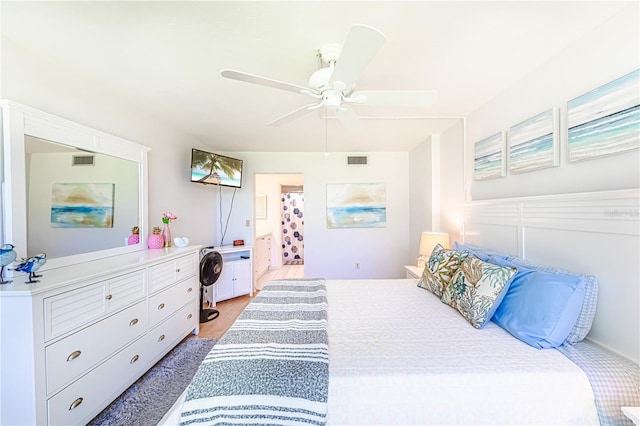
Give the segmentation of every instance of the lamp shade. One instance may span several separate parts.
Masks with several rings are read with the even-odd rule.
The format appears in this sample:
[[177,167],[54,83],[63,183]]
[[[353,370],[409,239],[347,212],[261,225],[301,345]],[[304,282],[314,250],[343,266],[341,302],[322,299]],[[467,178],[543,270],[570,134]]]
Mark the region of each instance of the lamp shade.
[[435,246],[439,243],[445,248],[449,248],[449,234],[445,233],[431,232],[422,232],[421,237],[419,251],[419,256],[430,256]]

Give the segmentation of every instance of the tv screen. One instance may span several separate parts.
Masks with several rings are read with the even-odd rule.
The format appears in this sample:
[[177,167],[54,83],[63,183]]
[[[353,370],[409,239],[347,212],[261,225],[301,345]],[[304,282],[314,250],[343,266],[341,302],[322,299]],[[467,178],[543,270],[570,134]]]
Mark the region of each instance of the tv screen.
[[233,158],[221,155],[200,150],[196,148],[192,149],[191,164],[191,181],[206,184],[212,184],[237,188],[241,188],[242,182],[242,174],[243,160]]

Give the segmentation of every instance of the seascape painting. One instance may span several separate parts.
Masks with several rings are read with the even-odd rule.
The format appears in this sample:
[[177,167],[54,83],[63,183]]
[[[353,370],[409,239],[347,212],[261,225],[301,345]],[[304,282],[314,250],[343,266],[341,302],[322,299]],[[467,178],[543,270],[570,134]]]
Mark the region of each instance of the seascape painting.
[[592,159],[600,156],[614,154],[640,148],[640,70],[636,70],[628,74],[574,99],[569,101],[567,105],[568,147],[570,161],[578,161]]
[[506,172],[505,157],[505,149],[506,141],[505,132],[503,131],[475,143],[474,148],[474,180],[482,180],[495,178],[505,176]]
[[559,114],[558,108],[553,108],[511,127],[509,131],[509,171],[513,173],[522,173],[549,167],[558,166],[559,162],[559,122],[558,118]]
[[351,183],[347,184],[327,184],[327,228],[355,228],[386,227],[386,192],[384,183]]
[[113,228],[114,198],[114,183],[54,183],[52,187],[51,218],[51,227],[58,228]]

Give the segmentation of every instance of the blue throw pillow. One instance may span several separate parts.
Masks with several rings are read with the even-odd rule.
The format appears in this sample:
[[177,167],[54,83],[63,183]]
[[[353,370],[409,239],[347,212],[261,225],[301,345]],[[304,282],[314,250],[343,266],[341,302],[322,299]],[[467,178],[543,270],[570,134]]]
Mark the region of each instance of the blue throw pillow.
[[504,259],[491,257],[490,261],[501,266],[515,266],[518,270],[502,302],[491,319],[497,324],[515,337],[532,346],[539,349],[556,347],[562,345],[574,326],[581,311],[585,295],[585,284],[582,276],[576,275],[552,273],[527,268]]
[[512,257],[509,255],[503,254],[493,250],[484,247],[478,246],[471,244],[465,244],[455,241],[454,244],[454,249],[461,251],[467,251],[474,255],[478,258],[483,261],[488,261],[490,257],[498,257],[504,259],[509,259]]

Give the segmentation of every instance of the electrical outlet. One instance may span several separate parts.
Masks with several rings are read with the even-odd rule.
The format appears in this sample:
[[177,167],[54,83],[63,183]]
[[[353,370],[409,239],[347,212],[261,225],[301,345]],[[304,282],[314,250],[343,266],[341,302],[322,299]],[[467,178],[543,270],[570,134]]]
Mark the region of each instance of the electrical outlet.
[[245,224],[246,227],[250,227],[250,220],[248,219],[246,219]]
[[358,270],[360,269],[360,262],[356,262],[355,265],[355,269]]

